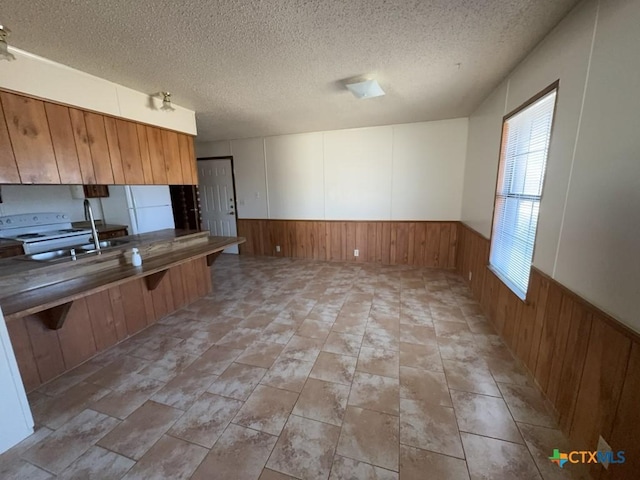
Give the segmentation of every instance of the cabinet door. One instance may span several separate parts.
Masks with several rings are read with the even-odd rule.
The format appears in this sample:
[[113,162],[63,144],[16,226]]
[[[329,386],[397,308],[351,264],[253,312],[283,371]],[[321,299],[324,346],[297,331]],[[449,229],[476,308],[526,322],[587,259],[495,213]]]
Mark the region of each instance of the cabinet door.
[[151,126],[146,126],[150,158],[152,171],[153,183],[156,184],[164,185],[168,184],[166,165],[165,167],[164,153],[162,137],[162,130]]
[[179,142],[180,158],[182,174],[183,182],[184,184],[189,185],[193,184],[192,175],[192,171],[191,164],[193,160],[190,157],[189,145],[190,137],[184,134],[178,134]]
[[115,184],[126,184],[124,173],[120,150],[116,122],[114,118],[105,116],[103,120],[104,120],[107,142],[109,150],[110,161]]
[[84,112],[85,121],[86,125],[95,177],[96,183],[100,185],[113,184],[114,180],[111,163],[110,153],[108,144],[103,116],[98,114],[88,112]]
[[145,181],[140,151],[136,124],[128,121],[116,119],[116,124],[117,128],[120,151],[124,173],[125,183],[129,185],[144,185]]
[[191,159],[191,166],[192,182],[195,186],[199,184],[198,172],[197,163],[197,159],[195,155],[194,138],[188,135],[189,158]]
[[75,141],[80,166],[80,170],[82,177],[82,183],[87,184],[95,184],[96,181],[89,139],[83,111],[73,108],[69,108],[69,112],[70,116],[73,134]]
[[45,107],[56,160],[61,181],[61,183],[68,184],[82,184],[82,178],[76,146],[68,108],[67,107],[46,102]]
[[9,137],[9,136],[1,101],[0,103],[0,183],[20,183],[20,178],[15,158]]
[[142,163],[143,173],[145,184],[153,184],[152,166],[151,164],[148,140],[147,139],[147,130],[145,125],[140,124],[136,124]]
[[8,131],[15,159],[22,183],[48,183],[59,184],[60,180],[45,110],[44,102],[26,97],[5,92],[0,92],[0,97],[3,107]]
[[165,164],[167,173],[167,178],[168,184],[177,185],[182,184],[183,182],[178,135],[176,132],[166,130],[162,130],[162,134],[164,153]]

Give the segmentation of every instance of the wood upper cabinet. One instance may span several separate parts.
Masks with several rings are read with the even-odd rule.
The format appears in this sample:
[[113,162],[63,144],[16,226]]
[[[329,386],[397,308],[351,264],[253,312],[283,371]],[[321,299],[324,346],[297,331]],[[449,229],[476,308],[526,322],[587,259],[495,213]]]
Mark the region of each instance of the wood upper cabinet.
[[7,127],[1,100],[0,102],[0,183],[20,183],[20,178]]
[[180,150],[178,135],[176,132],[166,130],[162,130],[162,135],[165,164],[167,175],[167,180],[168,184],[175,185],[183,184],[182,167],[181,163]]
[[125,120],[116,119],[116,124],[121,157],[124,173],[125,183],[129,185],[144,185],[145,181],[137,129],[136,124]]
[[83,183],[75,141],[68,107],[63,106],[50,103],[45,103],[45,108],[46,112],[55,155],[61,182],[64,184],[81,184]]
[[89,137],[85,121],[84,113],[81,109],[69,108],[69,112],[71,120],[72,130],[75,141],[83,184],[97,184],[96,180],[91,152]]
[[124,184],[134,185],[155,184],[197,184],[197,172],[194,155],[193,136],[95,113],[72,107],[42,101],[21,95],[0,91],[0,183],[53,183],[95,185]]
[[96,183],[102,185],[114,183],[114,179],[111,162],[110,153],[106,132],[104,120],[104,116],[97,114],[88,112],[84,112],[85,121],[91,154]]
[[46,184],[59,184],[60,180],[44,105],[44,102],[27,97],[0,91],[0,99],[2,103],[8,133],[21,182],[27,184],[37,183]]

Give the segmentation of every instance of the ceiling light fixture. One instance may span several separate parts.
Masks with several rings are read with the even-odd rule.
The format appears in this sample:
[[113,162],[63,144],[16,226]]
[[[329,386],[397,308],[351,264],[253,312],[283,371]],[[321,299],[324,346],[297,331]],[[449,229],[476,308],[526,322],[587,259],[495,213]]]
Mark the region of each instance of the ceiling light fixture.
[[0,23],[0,59],[2,59],[10,61],[15,60],[15,56],[8,51],[8,44],[6,39],[10,34],[10,30],[2,25]]
[[385,93],[376,80],[366,80],[353,83],[346,83],[346,86],[356,98],[361,99],[372,98],[381,96],[385,95]]
[[163,97],[161,110],[166,111],[174,111],[175,109],[172,104],[171,97],[171,93],[169,92],[160,92],[162,96]]

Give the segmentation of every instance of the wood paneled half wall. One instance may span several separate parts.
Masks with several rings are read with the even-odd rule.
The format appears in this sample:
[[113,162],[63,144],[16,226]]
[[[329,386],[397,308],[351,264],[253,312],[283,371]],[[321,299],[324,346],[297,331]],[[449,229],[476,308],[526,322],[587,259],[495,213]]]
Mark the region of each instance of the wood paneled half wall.
[[[456,255],[459,221],[322,221],[238,219],[238,236],[246,237],[246,243],[240,246],[240,253],[245,254],[290,257],[320,260],[341,261],[390,265],[409,265],[453,269],[456,265]],[[359,256],[354,255],[354,250],[358,250]]]
[[596,450],[599,435],[608,441],[614,452],[624,449],[626,462],[622,464],[611,464],[607,471],[599,464],[590,464],[593,479],[638,479],[640,472],[640,336],[537,269],[532,269],[526,303],[522,301],[487,268],[490,241],[462,223],[459,228],[457,270],[469,284],[474,296],[498,333],[531,374],[555,411],[561,428],[569,437],[575,449]]

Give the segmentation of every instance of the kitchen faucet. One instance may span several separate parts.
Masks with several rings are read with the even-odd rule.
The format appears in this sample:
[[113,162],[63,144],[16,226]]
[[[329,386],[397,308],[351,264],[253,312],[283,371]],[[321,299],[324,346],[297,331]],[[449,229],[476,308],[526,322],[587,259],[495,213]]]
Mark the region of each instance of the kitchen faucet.
[[88,199],[84,199],[84,210],[85,220],[89,221],[91,225],[92,236],[93,238],[93,242],[97,251],[100,252],[100,243],[98,237],[98,235],[91,205]]

